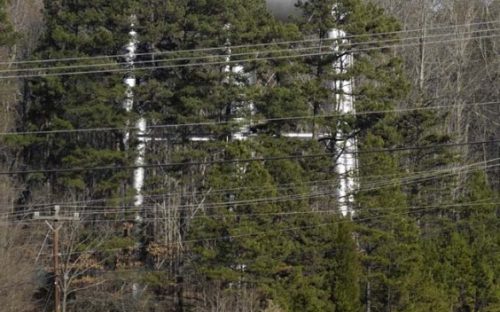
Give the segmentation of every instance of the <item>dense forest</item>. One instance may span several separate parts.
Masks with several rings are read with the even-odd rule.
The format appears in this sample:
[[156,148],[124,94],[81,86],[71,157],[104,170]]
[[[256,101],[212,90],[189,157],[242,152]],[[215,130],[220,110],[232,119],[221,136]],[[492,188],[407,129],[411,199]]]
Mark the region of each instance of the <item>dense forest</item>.
[[[500,0],[298,0],[291,13],[271,11],[265,0],[0,0],[0,266],[0,306],[2,311],[269,311],[397,312],[401,311],[500,312]],[[353,167],[340,172],[338,162],[348,153]],[[346,113],[344,103],[351,103],[355,109]],[[347,193],[341,190],[346,180],[351,183]]]

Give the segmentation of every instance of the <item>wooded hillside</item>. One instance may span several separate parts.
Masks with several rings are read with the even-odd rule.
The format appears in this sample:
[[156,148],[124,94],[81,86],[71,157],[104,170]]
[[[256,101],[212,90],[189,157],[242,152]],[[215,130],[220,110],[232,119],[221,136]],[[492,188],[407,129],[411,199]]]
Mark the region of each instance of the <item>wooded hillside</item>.
[[[265,0],[106,0],[82,1],[52,0],[0,0],[0,266],[0,311],[297,311],[376,312],[403,311],[500,312],[500,65],[500,1],[477,0],[408,1],[380,0],[318,0],[296,1],[301,15],[279,20],[268,10]],[[346,154],[352,163],[338,169]],[[351,183],[346,195],[342,191],[345,181]],[[347,112],[346,102],[355,108]]]

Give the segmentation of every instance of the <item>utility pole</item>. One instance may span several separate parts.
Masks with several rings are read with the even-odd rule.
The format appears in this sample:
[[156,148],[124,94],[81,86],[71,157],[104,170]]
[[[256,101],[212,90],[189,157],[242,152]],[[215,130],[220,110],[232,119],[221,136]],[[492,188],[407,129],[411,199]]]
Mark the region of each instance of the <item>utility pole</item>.
[[[35,220],[45,220],[45,222],[51,230],[53,234],[53,259],[54,281],[54,298],[55,312],[61,312],[61,307],[60,303],[61,301],[60,287],[59,260],[59,231],[63,225],[57,222],[64,221],[79,221],[79,214],[74,212],[73,216],[62,216],[59,214],[60,210],[60,206],[55,204],[54,209],[54,214],[46,216],[40,216],[40,212],[35,212],[33,218]],[[52,220],[52,223],[48,222]]]

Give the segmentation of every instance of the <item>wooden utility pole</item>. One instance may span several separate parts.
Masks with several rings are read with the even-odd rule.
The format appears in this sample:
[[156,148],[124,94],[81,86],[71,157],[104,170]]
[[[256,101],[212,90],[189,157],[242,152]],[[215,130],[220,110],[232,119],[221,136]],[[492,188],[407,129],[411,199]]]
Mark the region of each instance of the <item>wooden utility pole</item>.
[[[59,262],[59,231],[63,225],[61,224],[57,225],[59,221],[79,221],[79,214],[74,212],[73,216],[62,216],[59,214],[60,210],[60,206],[56,205],[54,208],[54,214],[47,216],[40,216],[39,212],[34,213],[33,219],[38,220],[45,220],[45,222],[49,227],[52,231],[53,235],[53,259],[54,281],[54,298],[55,312],[61,312],[61,307],[60,303],[61,301],[60,285]],[[48,222],[52,221],[53,223]]]

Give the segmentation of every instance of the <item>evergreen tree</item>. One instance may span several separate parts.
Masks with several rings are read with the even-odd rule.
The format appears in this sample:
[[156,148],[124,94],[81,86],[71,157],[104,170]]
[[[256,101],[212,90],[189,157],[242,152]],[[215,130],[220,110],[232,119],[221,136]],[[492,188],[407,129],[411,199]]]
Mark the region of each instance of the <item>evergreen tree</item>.
[[[201,51],[189,53],[187,57],[205,57],[197,59],[187,59],[178,63],[182,68],[160,68],[148,73],[141,74],[138,95],[140,111],[153,123],[228,122],[226,126],[201,126],[183,127],[151,132],[154,137],[168,138],[168,147],[159,149],[153,142],[150,146],[150,162],[234,161],[234,159],[268,156],[270,149],[262,142],[252,140],[241,142],[231,141],[231,137],[242,126],[231,121],[236,117],[250,118],[249,103],[255,103],[258,107],[265,91],[251,82],[268,80],[273,70],[273,62],[246,62],[225,64],[227,58],[232,62],[253,57],[236,55],[264,48],[235,48],[229,51],[228,46],[234,46],[283,40],[292,36],[296,29],[282,25],[272,18],[261,0],[249,1],[232,0],[192,2],[180,1],[149,1],[149,5],[139,8],[138,21],[138,34],[144,33],[139,47],[144,52],[164,52],[174,56],[187,56],[182,50],[212,47],[224,47],[207,52]],[[284,194],[276,190],[275,183],[291,183],[284,178],[278,182],[274,181],[275,166],[255,163],[230,164],[217,166],[174,167],[160,176],[149,170],[149,189],[154,192],[158,186],[171,180],[189,193],[207,193],[206,202],[250,201],[254,198],[264,198],[263,203],[216,207],[201,205],[194,218],[181,224],[189,238],[236,236],[246,233],[265,232],[290,225],[269,214],[285,211],[281,204],[267,204],[264,199],[293,193],[293,187]],[[270,281],[285,267],[280,252],[285,256],[289,253],[291,243],[277,232],[264,235],[279,238],[263,243],[259,236],[240,239],[225,239],[205,242],[194,247],[189,254],[180,255],[201,277],[199,286],[207,291],[216,286],[230,297],[247,289],[266,289],[265,294],[271,294]],[[147,60],[161,66],[163,61],[169,59],[151,55]],[[192,142],[193,137],[209,137],[212,142]],[[200,66],[194,64],[214,61],[221,64]],[[293,162],[282,163],[288,169],[296,169]],[[216,190],[250,188],[246,190],[221,192]],[[282,170],[278,174],[290,174],[296,178],[298,174]],[[182,201],[182,205],[189,205],[190,199],[186,197]],[[276,245],[283,245],[283,249],[276,249]],[[271,45],[265,49],[277,49]]]
[[475,172],[470,175],[466,185],[466,189],[462,208],[458,202],[455,211],[455,215],[453,219],[444,218],[433,227],[434,234],[427,243],[429,247],[434,249],[434,253],[426,253],[427,257],[426,261],[432,268],[435,281],[445,290],[445,296],[448,306],[452,306],[454,311],[495,311],[499,307],[498,296],[498,281],[499,271],[496,259],[498,251],[498,221],[495,210],[494,197],[483,173]]
[[[231,55],[256,50],[251,48],[240,48],[230,51],[225,47],[249,44],[269,42],[278,38],[283,31],[266,10],[265,1],[258,0],[248,1],[233,0],[223,1],[206,1],[198,2],[174,1],[168,2],[151,0],[150,5],[139,8],[140,15],[138,32],[147,34],[141,42],[141,49],[145,52],[166,52],[170,55],[189,58],[175,64],[184,66],[180,68],[160,68],[142,76],[142,106],[145,113],[150,114],[159,122],[169,122],[174,123],[204,121],[227,121],[234,116],[234,104],[247,100],[248,74],[255,71],[255,64],[249,63],[235,64],[240,59],[246,59],[252,56],[229,56]],[[196,51],[188,54],[175,51],[212,47],[208,52]],[[169,57],[156,58],[148,60],[159,65]],[[224,63],[226,56],[231,58],[229,72]],[[233,69],[238,66],[243,66],[243,73],[237,74]],[[221,64],[199,66],[194,64],[216,62]],[[204,129],[185,129],[184,131],[199,131]]]
[[[416,303],[410,294],[417,285],[421,267],[421,262],[418,244],[417,228],[407,216],[406,199],[397,182],[393,182],[386,186],[371,190],[363,191],[356,197],[357,211],[356,217],[363,221],[363,225],[360,229],[359,243],[365,255],[363,260],[365,271],[365,279],[364,286],[365,290],[364,301],[366,310],[386,310],[411,311],[411,307]],[[361,155],[360,159],[361,181],[361,189],[363,189],[363,176],[389,176],[393,179],[398,177],[397,160],[390,155],[379,153],[373,155]],[[370,134],[363,141],[362,148],[375,149],[385,147],[385,141],[381,137]]]
[[[36,55],[37,59],[55,58],[53,66],[92,65],[98,70],[110,67],[127,70],[121,58],[91,59],[86,57],[123,54],[131,27],[139,33],[139,60],[151,69],[134,72],[139,84],[134,90],[134,110],[128,113],[124,107],[126,74],[98,73],[30,78],[22,130],[71,130],[101,127],[121,128],[134,123],[138,116],[145,117],[149,125],[193,123],[148,130],[146,163],[168,165],[146,171],[146,208],[141,214],[140,236],[113,237],[99,246],[78,245],[99,250],[94,256],[108,268],[120,267],[116,249],[135,250],[126,256],[129,263],[141,264],[143,271],[123,274],[123,282],[149,286],[147,291],[158,301],[174,297],[162,310],[185,311],[198,304],[203,311],[215,307],[238,311],[250,306],[255,310],[356,312],[361,311],[497,311],[500,307],[500,266],[496,260],[500,240],[495,199],[483,174],[470,174],[456,208],[427,209],[414,207],[449,203],[453,178],[436,179],[409,185],[399,182],[408,172],[413,173],[446,167],[455,155],[444,149],[417,150],[407,154],[374,151],[408,145],[429,145],[449,142],[449,137],[438,132],[440,115],[420,112],[398,116],[388,113],[326,118],[317,117],[335,111],[340,97],[354,96],[357,112],[392,110],[404,98],[409,87],[403,75],[401,60],[381,41],[397,39],[398,24],[377,7],[363,0],[309,0],[296,3],[306,18],[292,23],[278,22],[267,12],[264,0],[152,0],[82,1],[46,0],[45,5],[47,27]],[[25,162],[32,168],[58,168],[93,167],[131,164],[135,141],[133,134],[128,150],[124,143],[125,131],[31,135],[19,142],[25,145]],[[29,175],[30,188],[46,183],[59,198],[69,195],[79,200],[116,195],[125,198],[132,173],[118,169]],[[356,137],[359,147],[359,186],[352,219],[339,216],[334,155],[324,155],[326,150],[335,151],[339,132]],[[11,43],[11,32],[0,0],[0,45]],[[248,61],[261,56],[297,54],[310,48],[323,55]],[[349,48],[355,62],[341,74],[333,66],[346,52]],[[352,81],[355,87],[351,95],[334,88],[336,81]],[[351,40],[328,40],[332,29],[344,30]],[[286,133],[312,133],[315,140],[297,140]],[[244,129],[247,140],[233,140],[242,129],[242,121],[252,125]],[[118,282],[102,287],[102,294],[115,291],[121,287]],[[317,43],[297,42],[284,45],[275,42],[315,38]],[[100,309],[121,309],[116,302],[105,303]],[[87,304],[85,298],[76,296],[74,308]],[[101,234],[90,230],[82,235],[88,240]],[[188,300],[188,288],[203,300]],[[285,117],[307,116],[312,119],[278,120]],[[83,57],[75,64],[60,59]],[[276,48],[293,50],[271,54]],[[271,160],[240,161],[260,157]],[[159,309],[146,303],[141,308]]]
[[[93,74],[77,75],[57,75],[58,71],[47,71],[48,77],[32,79],[29,83],[29,104],[26,110],[24,129],[28,130],[41,131],[104,127],[123,128],[131,118],[123,106],[125,91],[122,74],[101,72]],[[130,0],[100,1],[89,3],[82,1],[45,1],[46,30],[36,54],[37,58],[43,59],[52,58],[56,59],[121,54],[129,39],[128,35],[130,24]],[[120,166],[129,163],[123,145],[124,131],[110,131],[108,132],[91,132],[68,134],[53,134],[42,136],[33,136],[26,150],[26,161],[33,168],[61,168],[90,167],[116,165]],[[109,171],[88,171],[65,174],[54,173],[43,176],[32,175],[29,180],[33,182],[48,182],[55,194],[63,194],[68,191],[79,199],[107,196],[118,192],[120,183],[128,178],[129,173],[113,172]],[[106,69],[105,63],[118,64],[122,60],[111,58],[80,60],[76,65],[98,64],[95,70]],[[76,63],[59,61],[50,65],[65,67]]]
[[[325,281],[327,263],[325,256],[333,247],[332,230],[328,229],[327,223],[333,220],[328,214],[317,215],[311,212],[308,198],[309,190],[303,179],[305,172],[300,163],[288,160],[283,160],[264,165],[256,163],[223,165],[210,171],[208,183],[216,188],[235,190],[219,194],[210,200],[216,202],[227,202],[219,207],[206,207],[205,217],[199,219],[192,224],[191,235],[196,241],[201,240],[194,248],[194,268],[206,278],[207,285],[221,285],[223,291],[230,293],[238,293],[245,289],[256,289],[261,295],[261,302],[271,300],[284,309],[292,311],[322,311],[332,306],[328,298]],[[264,149],[258,139],[246,144],[237,144],[227,148],[226,160],[247,156],[256,151],[269,155],[271,150]],[[211,240],[212,236],[220,239]]]
[[362,271],[358,249],[353,237],[352,225],[346,222],[340,224],[338,230],[334,243],[334,249],[333,265],[329,272],[329,281],[331,289],[331,299],[335,306],[335,311],[338,312],[360,311],[360,279],[362,275]]
[[[358,229],[358,242],[363,254],[364,279],[362,284],[365,291],[363,298],[365,310],[408,311],[418,309],[419,301],[410,294],[423,282],[419,278],[422,268],[422,260],[418,242],[418,229],[411,219],[407,217],[406,198],[398,182],[388,183],[385,187],[378,185],[376,189],[371,189],[368,177],[377,176],[390,176],[396,179],[401,176],[397,155],[384,153],[366,154],[361,153],[359,157],[360,185],[361,190],[356,198],[355,219],[363,223]],[[355,52],[359,48],[366,47],[365,42],[377,39],[396,39],[393,35],[387,34],[398,30],[397,22],[372,4],[366,4],[361,1],[309,1],[299,3],[308,18],[308,22],[302,27],[306,31],[317,34],[321,38],[325,38],[330,30],[334,28],[345,31],[353,47],[354,64],[340,75],[327,66],[342,56],[342,49],[329,57],[321,57],[310,63],[316,66],[316,88],[325,88],[329,82],[337,80],[354,80],[355,88],[354,92],[356,112],[389,110],[395,107],[397,102],[402,99],[408,87],[402,72],[401,62],[387,49],[369,49],[365,51]],[[358,117],[355,121],[346,119],[349,128],[356,133],[360,151],[387,148],[399,144],[402,135],[395,126],[394,117],[389,114],[371,114]],[[324,97],[323,103],[332,103],[331,99]],[[377,47],[382,44],[373,43],[369,47]],[[335,90],[341,97],[343,90]],[[349,306],[344,309],[357,309]]]
[[[367,269],[376,271],[368,273],[373,293],[373,305],[399,309],[409,309],[415,302],[409,299],[410,290],[418,283],[417,279],[420,267],[419,261],[416,228],[408,219],[399,215],[405,213],[405,204],[406,200],[399,187],[395,185],[379,191],[361,194],[358,199],[361,209],[360,216],[380,217],[369,208],[385,207],[393,213],[384,213],[383,221],[372,222],[360,239],[361,246],[366,250],[368,255],[364,261]],[[335,79],[350,79],[362,74],[364,78],[357,83],[356,97],[359,101],[358,110],[385,110],[394,106],[394,102],[402,96],[406,87],[398,60],[381,52],[368,52],[355,55],[356,62],[353,68],[346,74],[339,75],[334,72],[331,65],[340,55],[334,54],[324,57],[313,57],[303,62],[301,74],[313,78],[302,86],[294,81],[294,75],[280,75],[275,89],[265,94],[283,96],[296,99],[300,104],[301,98],[295,87],[301,86],[304,101],[308,102],[315,116],[332,105],[335,93],[327,86]],[[397,29],[393,20],[384,17],[381,11],[357,1],[346,1],[337,7],[338,15],[325,14],[324,2],[312,2],[307,4],[299,3],[311,17],[303,28],[304,34],[319,34],[319,38],[324,38],[329,30],[335,27],[343,27],[350,34],[360,35],[358,40],[360,44],[366,39],[361,35]],[[288,310],[304,310],[307,306],[311,311],[320,310],[337,305],[339,310],[356,310],[355,300],[350,306],[339,290],[342,286],[333,277],[331,301],[320,290],[320,285],[328,284],[324,278],[301,278],[291,273],[283,282],[290,289],[302,288],[304,292],[294,293],[297,300],[280,300],[279,292],[273,297],[271,291],[270,296]],[[321,241],[330,241],[330,248],[349,246],[351,238],[346,235],[340,236],[345,241],[335,241],[324,231],[320,234],[302,230],[302,238],[293,257],[289,259],[292,271],[304,276],[308,268],[316,267],[312,276],[321,276],[326,269],[325,263],[313,261],[314,264],[293,261],[293,259],[301,259],[310,252],[320,256],[324,251]],[[389,147],[396,143],[399,138],[391,117],[380,116],[360,118],[356,126],[361,132],[361,143],[365,149]],[[388,154],[361,160],[363,175],[388,174],[398,175],[397,160]],[[280,114],[282,100],[277,100],[268,105],[262,104],[264,114]],[[335,123],[322,125],[322,131],[333,132],[332,138],[336,130]],[[217,248],[215,254],[224,255],[225,260],[230,253],[225,247]],[[333,257],[331,261],[341,263],[347,255],[341,252],[337,258]],[[327,172],[333,168],[331,164],[311,172]],[[277,143],[266,143],[268,152],[281,145]],[[353,270],[346,279],[356,280],[356,270]],[[372,24],[364,21],[376,19],[380,24]],[[317,133],[318,124],[312,124],[312,130]],[[309,220],[308,224],[315,228],[315,221]],[[383,247],[372,249],[371,245],[378,246],[383,242]],[[233,264],[225,267],[239,267],[232,259]],[[279,290],[278,285],[274,284],[270,289]],[[220,231],[212,229],[209,233],[220,233]],[[287,220],[288,226],[295,223],[291,220]],[[300,209],[312,209],[304,206]],[[284,128],[280,126],[278,133]]]
[[[432,111],[416,111],[404,114],[398,118],[396,126],[402,138],[401,143],[402,146],[423,146],[444,145],[450,142],[451,139],[449,135],[443,134],[440,128],[443,115]],[[411,206],[435,206],[441,203],[445,204],[453,201],[453,194],[449,190],[455,187],[455,176],[445,175],[441,177],[437,175],[430,179],[424,179],[404,186],[404,190],[408,196],[408,201]],[[436,147],[432,148],[426,148],[409,151],[401,155],[401,166],[405,168],[411,174],[421,174],[425,172],[446,169],[458,161],[458,158],[454,150],[446,147]],[[444,213],[444,211],[431,210],[418,213],[420,221],[425,222],[424,216],[428,216],[431,221],[437,214]],[[416,107],[422,107],[420,103],[415,103]]]
[[[331,64],[340,57],[340,54],[309,58],[302,64],[298,62],[295,68],[302,70],[298,73],[278,73],[276,87],[262,94],[269,95],[258,104],[261,112],[270,117],[277,117],[284,112],[282,105],[293,99],[297,104],[290,103],[291,108],[299,108],[302,112],[310,108],[314,116],[334,105],[335,92],[328,86],[335,79],[347,80],[362,75],[367,78],[360,79],[356,97],[360,99],[359,110],[387,109],[394,106],[394,101],[401,97],[406,87],[398,61],[391,56],[378,52],[368,52],[354,56],[359,63],[346,74],[339,75],[333,71]],[[338,305],[338,310],[356,310],[356,301],[348,303],[352,297],[346,299],[339,290],[343,287],[333,276],[331,282],[324,279],[327,267],[334,265],[315,260],[310,263],[302,261],[294,262],[293,259],[318,259],[308,254],[324,256],[328,248],[344,250],[338,256],[328,258],[341,267],[345,257],[350,257],[345,246],[353,246],[352,238],[347,235],[339,235],[337,242],[332,238],[337,236],[322,229],[321,233],[303,230],[293,257],[289,259],[292,272],[300,272],[299,276],[317,276],[313,278],[300,278],[292,274],[282,281],[286,289],[304,289],[301,293],[293,292],[295,299],[283,300],[279,293],[271,299],[280,303],[285,309],[295,311],[307,309],[312,311],[321,310]],[[401,307],[411,305],[405,301],[417,271],[412,269],[417,257],[416,228],[405,218],[397,218],[397,213],[403,211],[406,199],[396,185],[384,191],[369,194],[367,197],[360,197],[360,207],[367,201],[372,205],[395,207],[402,206],[394,210],[394,214],[386,217],[394,226],[383,227],[378,230],[388,241],[392,241],[389,247],[378,250],[367,258],[374,263],[381,257],[389,258],[389,264],[380,269],[386,276],[375,289],[377,300],[385,300],[385,295],[390,293],[389,302],[385,305]],[[345,1],[338,7],[339,15],[331,15],[331,9],[325,14],[324,2],[299,3],[310,17],[303,27],[303,35],[313,34],[325,39],[328,31],[335,27],[345,28],[353,34],[361,35],[359,41],[368,40],[362,36],[386,30],[396,30],[396,24],[373,7],[364,5],[357,1]],[[361,141],[367,149],[391,146],[398,138],[398,134],[391,124],[391,119],[381,115],[370,118],[360,118],[357,126],[362,134]],[[388,155],[382,155],[372,162],[361,163],[366,167],[366,175],[377,174],[397,173],[397,160]],[[305,174],[318,177],[322,174],[331,174],[333,163],[309,162],[302,164]],[[280,139],[273,142],[264,141],[268,153],[278,150],[286,151],[291,149],[283,146],[293,141]],[[279,134],[284,130],[298,126],[280,123],[274,128],[275,124],[263,125],[263,129],[270,129],[270,133]],[[335,137],[337,121],[328,120],[320,126],[322,131],[330,132]],[[321,147],[317,143],[309,144],[294,144],[301,152]],[[347,271],[345,279],[357,280],[357,270]],[[330,297],[323,292],[321,285],[330,285],[332,293]],[[278,170],[269,169],[275,179],[283,175],[277,164]],[[364,22],[364,18],[376,18],[381,23],[375,25]],[[315,122],[311,128],[315,134],[320,128]],[[319,224],[311,219],[306,224],[315,227]],[[222,255],[228,255],[227,250],[215,248]],[[396,254],[388,253],[392,248],[397,248]],[[313,266],[313,275],[305,274]],[[307,211],[314,206],[297,208]],[[286,224],[293,225],[293,220],[288,219]],[[396,273],[395,267],[402,267]],[[275,283],[275,291],[280,289]],[[305,83],[303,77],[309,77]],[[298,106],[302,102],[308,105]],[[269,98],[275,101],[265,101]],[[366,215],[374,214],[370,211]]]
[[472,271],[474,275],[473,284],[474,292],[473,296],[474,310],[479,311],[493,311],[500,308],[500,289],[499,285],[500,275],[500,267],[498,264],[498,249],[500,241],[500,237],[498,230],[500,225],[495,207],[495,203],[497,198],[493,193],[484,173],[485,172],[476,172],[470,175],[464,202],[479,202],[478,206],[473,206],[465,209],[464,215],[470,219],[470,229],[468,229],[468,238],[472,246],[473,255],[472,259],[474,268]]
[[[338,61],[344,52],[339,52],[306,58],[303,70],[305,75],[309,78],[308,82],[302,85],[303,91],[306,97],[306,101],[313,116],[324,114],[335,110],[338,104],[335,96],[340,90],[332,90],[333,81],[337,78],[344,80],[349,80],[353,76],[347,76],[339,77],[336,73],[333,64]],[[335,29],[339,29],[339,16],[333,13],[334,9],[337,5],[337,1],[330,0],[326,1],[298,1],[297,6],[303,10],[304,21],[301,26],[301,30],[304,36],[313,36],[319,39],[319,52],[329,51],[334,46],[340,43],[329,40],[323,42],[322,40],[328,39],[329,32]],[[318,137],[318,132],[336,133],[336,128],[331,126],[337,123],[328,123],[322,127],[319,126],[326,120],[318,120],[314,118],[311,125],[314,137]]]

